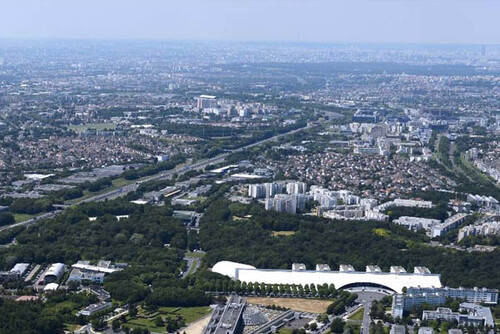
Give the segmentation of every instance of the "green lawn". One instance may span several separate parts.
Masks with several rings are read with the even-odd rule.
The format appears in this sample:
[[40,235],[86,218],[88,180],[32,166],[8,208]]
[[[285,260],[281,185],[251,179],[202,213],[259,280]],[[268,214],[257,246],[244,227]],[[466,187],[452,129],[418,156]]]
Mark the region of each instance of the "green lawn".
[[177,315],[181,315],[185,320],[186,324],[188,324],[195,321],[211,312],[211,308],[208,306],[202,306],[200,307],[187,307],[183,308],[167,307],[163,307],[159,308],[160,313],[165,313]]
[[68,129],[73,130],[79,133],[86,132],[84,131],[92,129],[99,130],[104,130],[109,129],[107,130],[112,130],[116,129],[116,124],[114,123],[87,123],[87,124],[75,126],[68,126]]
[[153,320],[142,318],[127,319],[127,323],[126,325],[133,328],[137,327],[150,329],[150,331],[163,333],[167,331],[165,326],[161,327],[156,327]]
[[355,312],[351,315],[350,315],[348,319],[351,320],[362,321],[363,319],[364,307],[361,307]]
[[[178,315],[182,316],[184,319],[186,324],[193,322],[206,315],[210,314],[211,308],[207,306],[202,307],[188,307],[184,308],[174,307],[160,307],[157,312],[159,314],[156,316],[148,318],[139,317],[135,318],[131,318],[127,315],[127,325],[132,328],[137,327],[144,328],[148,328],[150,331],[163,333],[167,331],[165,327],[158,327],[154,325],[154,320],[158,315],[165,318],[169,315],[175,316]],[[139,315],[143,314],[139,311]]]
[[13,213],[14,217],[16,222],[20,222],[28,220],[38,215],[23,214],[17,213]]
[[123,178],[118,178],[112,181],[113,185],[113,186],[118,187],[122,187],[132,183],[133,181],[127,180]]

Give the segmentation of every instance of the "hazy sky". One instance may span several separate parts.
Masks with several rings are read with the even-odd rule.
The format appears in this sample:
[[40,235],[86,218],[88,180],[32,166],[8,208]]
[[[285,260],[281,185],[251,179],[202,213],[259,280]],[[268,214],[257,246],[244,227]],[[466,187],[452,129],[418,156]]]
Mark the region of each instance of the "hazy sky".
[[272,41],[351,42],[465,43],[500,43],[500,0],[133,0],[0,0],[0,38],[129,38],[207,40]]

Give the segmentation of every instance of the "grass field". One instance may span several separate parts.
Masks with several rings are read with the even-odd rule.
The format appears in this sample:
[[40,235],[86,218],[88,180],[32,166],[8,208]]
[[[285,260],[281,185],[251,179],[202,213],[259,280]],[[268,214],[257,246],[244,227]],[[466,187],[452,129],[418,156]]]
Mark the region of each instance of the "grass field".
[[17,213],[13,213],[13,215],[15,219],[16,222],[20,222],[28,220],[38,215],[23,214]]
[[325,313],[327,308],[332,302],[325,300],[308,299],[298,298],[278,298],[256,297],[248,297],[247,302],[251,304],[268,305],[266,306],[275,305],[299,311],[315,313]]
[[290,236],[295,234],[297,232],[293,231],[272,231],[272,235],[273,237],[282,236]]
[[81,133],[91,129],[100,130],[104,130],[109,129],[107,130],[112,130],[116,129],[116,124],[114,123],[89,123],[85,124],[76,126],[68,126],[68,129],[73,130],[79,133]]
[[362,307],[361,307],[348,318],[350,320],[362,321],[363,319],[364,308]]
[[[211,313],[211,308],[208,306],[204,306],[202,307],[188,307],[184,308],[174,307],[160,307],[158,310],[158,315],[165,319],[168,315],[174,316],[181,315],[184,319],[186,324],[191,323]],[[141,317],[133,318],[127,317],[127,324],[131,327],[146,328],[153,332],[166,333],[166,327],[156,327],[154,321],[156,317],[146,318]],[[139,315],[143,314],[139,311]]]
[[148,319],[142,318],[136,318],[132,319],[127,319],[127,325],[134,328],[138,327],[139,328],[146,328],[153,332],[165,333],[166,331],[166,327],[159,327],[155,326],[154,321]]
[[118,187],[122,187],[132,183],[134,181],[127,180],[123,178],[118,178],[112,181],[113,185],[113,186]]
[[203,306],[199,307],[188,307],[182,308],[166,307],[162,307],[158,309],[162,313],[164,312],[170,314],[177,315],[181,315],[185,320],[186,324],[193,322],[206,315],[211,312],[211,308],[208,306]]

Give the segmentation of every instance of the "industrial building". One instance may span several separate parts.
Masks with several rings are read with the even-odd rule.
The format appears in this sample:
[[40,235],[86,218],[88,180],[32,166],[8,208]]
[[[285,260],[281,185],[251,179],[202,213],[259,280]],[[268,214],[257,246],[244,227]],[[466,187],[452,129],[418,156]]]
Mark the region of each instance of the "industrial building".
[[[422,267],[416,267],[413,274],[400,270],[397,272],[381,272],[380,268],[373,266],[368,266],[366,272],[353,271],[347,266],[342,264],[339,271],[316,270],[307,270],[304,264],[294,264],[292,270],[272,269],[258,269],[249,265],[226,261],[221,261],[214,265],[212,271],[247,283],[252,282],[258,282],[268,284],[334,284],[338,289],[356,286],[375,286],[399,292],[405,287],[419,286],[428,288],[437,287],[441,287],[440,275],[430,273],[429,269]],[[320,264],[317,269],[325,269]]]
[[0,271],[0,283],[5,282],[11,282],[20,280],[26,273],[29,267],[29,263],[18,263],[9,271]]
[[51,283],[57,281],[62,277],[64,273],[66,268],[64,264],[62,263],[53,263],[46,272],[44,276],[44,283],[46,284]]

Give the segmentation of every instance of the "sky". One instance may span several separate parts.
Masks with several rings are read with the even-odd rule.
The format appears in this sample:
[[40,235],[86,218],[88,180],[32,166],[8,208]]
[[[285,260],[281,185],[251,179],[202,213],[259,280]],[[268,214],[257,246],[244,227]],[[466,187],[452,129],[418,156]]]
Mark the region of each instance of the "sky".
[[0,38],[45,39],[150,39],[173,40],[261,41],[367,43],[442,43],[465,44],[500,44],[500,0],[0,0]]

